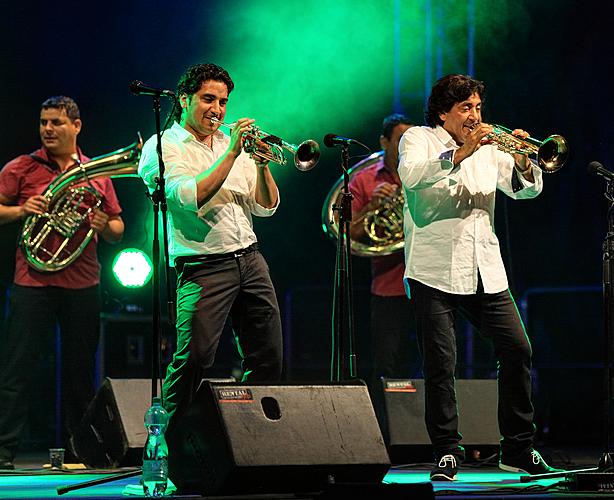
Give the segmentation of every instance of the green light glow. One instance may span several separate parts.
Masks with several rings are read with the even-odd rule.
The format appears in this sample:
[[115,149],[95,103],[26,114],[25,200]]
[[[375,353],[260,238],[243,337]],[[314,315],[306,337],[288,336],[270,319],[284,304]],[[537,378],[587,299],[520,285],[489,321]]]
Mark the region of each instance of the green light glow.
[[[330,132],[367,139],[366,132],[392,111],[395,75],[402,95],[403,109],[421,123],[424,97],[439,72],[465,72],[467,47],[466,24],[468,12],[466,3],[434,0],[367,0],[359,2],[352,0],[305,0],[298,2],[283,0],[244,0],[239,8],[223,8],[216,12],[215,23],[208,20],[208,35],[213,44],[205,48],[205,59],[221,65],[229,71],[236,85],[229,102],[227,122],[243,116],[255,118],[262,129],[296,144],[308,138],[321,142],[323,136]],[[291,169],[277,169],[284,177]],[[368,135],[375,137],[379,130]]]
[[125,287],[132,288],[138,288],[144,286],[150,279],[152,275],[152,266],[151,261],[147,255],[140,250],[133,248],[121,250],[115,258],[112,267],[114,275],[118,282]]
[[[327,2],[320,0],[305,0],[299,3],[277,0],[259,1],[247,0],[237,9],[222,9],[212,39],[221,41],[206,56],[228,69],[236,85],[229,103],[227,122],[242,116],[252,116],[263,129],[296,144],[311,137],[320,142],[323,135],[330,132],[345,134],[363,130],[365,120],[372,116],[379,118],[390,112],[392,97],[394,27],[393,0],[357,2],[350,0]],[[404,2],[405,15],[418,9],[420,2]]]

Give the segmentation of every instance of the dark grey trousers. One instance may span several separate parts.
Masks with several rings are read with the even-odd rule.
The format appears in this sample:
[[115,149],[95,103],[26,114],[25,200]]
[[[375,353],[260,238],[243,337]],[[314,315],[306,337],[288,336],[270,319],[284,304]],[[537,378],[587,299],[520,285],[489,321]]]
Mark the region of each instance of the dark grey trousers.
[[282,331],[278,304],[266,261],[259,251],[255,250],[240,256],[205,257],[202,262],[186,262],[178,266],[177,307],[177,349],[169,366],[163,386],[164,405],[171,417],[170,424],[188,408],[207,368],[213,365],[216,352],[226,320],[230,318],[243,364],[243,381],[275,381],[280,378],[282,369]]

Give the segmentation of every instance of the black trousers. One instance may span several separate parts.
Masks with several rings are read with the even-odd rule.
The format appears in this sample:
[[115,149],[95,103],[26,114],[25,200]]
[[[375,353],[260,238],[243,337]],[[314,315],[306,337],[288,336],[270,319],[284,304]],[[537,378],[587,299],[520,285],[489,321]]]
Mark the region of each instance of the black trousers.
[[[53,352],[56,323],[59,323],[61,335],[61,360],[55,360],[61,363],[61,388],[64,430],[69,435],[79,422],[94,394],[95,353],[97,348],[100,328],[100,302],[98,286],[77,290],[54,287],[26,287],[13,285],[10,296],[9,311],[6,321],[4,334],[0,343],[0,459],[14,459],[28,415],[28,391],[34,381],[32,375],[41,353]],[[45,410],[53,413],[53,408]]]
[[230,317],[242,361],[245,381],[275,381],[281,377],[282,365],[282,331],[278,304],[266,261],[259,251],[255,250],[236,256],[207,257],[201,262],[182,262],[178,265],[177,308],[177,349],[169,366],[163,386],[164,405],[171,418],[169,429],[189,406],[207,368],[213,365],[216,352],[226,320]]
[[498,364],[498,419],[501,436],[501,452],[503,456],[513,456],[532,448],[535,428],[533,422],[533,406],[531,402],[531,346],[512,296],[508,290],[494,294],[485,294],[480,282],[476,294],[470,295],[449,294],[410,279],[410,287],[416,310],[419,344],[422,352],[425,383],[425,417],[427,429],[437,458],[450,452],[464,459],[464,449],[460,446],[461,436],[458,431],[458,417],[454,383],[456,359],[455,315],[459,312],[465,315],[481,334],[492,341]]

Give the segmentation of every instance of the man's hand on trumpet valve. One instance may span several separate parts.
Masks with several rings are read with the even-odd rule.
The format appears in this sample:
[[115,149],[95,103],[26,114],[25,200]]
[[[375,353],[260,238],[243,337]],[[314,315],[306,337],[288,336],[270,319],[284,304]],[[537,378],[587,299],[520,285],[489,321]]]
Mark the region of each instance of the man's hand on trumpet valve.
[[[525,174],[531,172],[531,168],[532,164],[527,154],[515,153],[513,155],[515,162],[516,167],[519,172],[529,180],[529,179]],[[530,136],[530,134],[522,129],[514,129],[511,133],[512,135],[521,139],[524,139]],[[533,177],[531,173],[531,179]]]
[[477,122],[469,126],[471,130],[466,136],[463,143],[459,149],[457,149],[454,155],[454,163],[457,165],[465,159],[469,157],[483,145],[492,143],[488,136],[493,132],[492,126],[485,123]]
[[245,139],[245,134],[252,126],[255,122],[255,119],[244,118],[240,118],[235,124],[232,129],[230,136],[230,140],[229,151],[233,153],[235,157],[238,157],[242,150]]
[[[515,163],[515,167],[526,180],[530,182],[535,182],[532,169],[532,163],[529,158],[527,154],[515,153],[513,155]],[[522,129],[514,129],[511,133],[512,135],[521,139],[526,139],[531,135]]]
[[262,157],[256,154],[252,154],[251,156],[254,161],[259,168],[263,168],[269,165],[269,160]]

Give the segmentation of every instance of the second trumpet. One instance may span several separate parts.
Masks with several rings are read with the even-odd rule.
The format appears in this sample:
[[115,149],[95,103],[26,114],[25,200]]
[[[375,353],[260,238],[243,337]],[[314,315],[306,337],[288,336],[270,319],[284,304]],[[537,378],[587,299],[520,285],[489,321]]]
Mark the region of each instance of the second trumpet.
[[493,132],[486,137],[494,142],[499,149],[508,153],[518,153],[536,156],[538,168],[547,173],[551,173],[560,169],[564,164],[568,158],[569,150],[568,144],[564,137],[555,134],[548,137],[543,141],[530,137],[522,138],[512,135],[512,130],[497,124],[492,124]]
[[[288,142],[276,136],[266,133],[257,126],[253,125],[244,135],[243,150],[251,155],[255,155],[278,164],[283,165],[287,163],[284,153],[284,149],[290,152],[294,155],[294,164],[297,169],[303,171],[307,171],[313,168],[318,163],[320,156],[320,150],[319,145],[316,141],[309,139],[297,145]],[[235,125],[235,122],[227,124],[212,116],[211,123],[226,127],[231,131]]]

